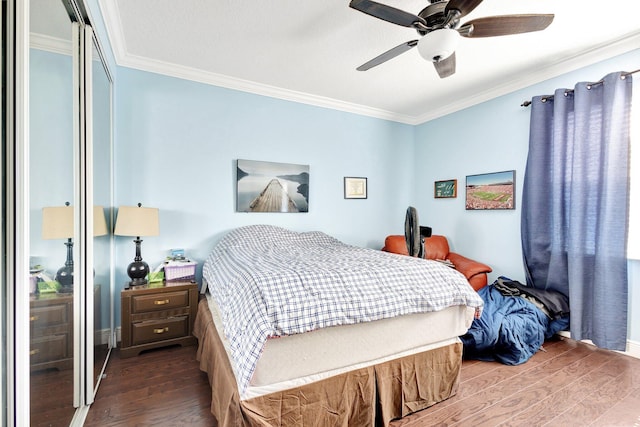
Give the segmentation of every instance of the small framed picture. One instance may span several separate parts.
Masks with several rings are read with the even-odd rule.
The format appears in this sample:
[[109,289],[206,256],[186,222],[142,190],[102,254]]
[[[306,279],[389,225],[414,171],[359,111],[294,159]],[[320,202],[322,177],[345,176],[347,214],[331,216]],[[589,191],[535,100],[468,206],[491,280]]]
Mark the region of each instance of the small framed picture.
[[450,179],[452,180],[434,181],[434,198],[457,198],[457,179]]
[[344,177],[344,199],[367,199],[367,178],[363,177]]

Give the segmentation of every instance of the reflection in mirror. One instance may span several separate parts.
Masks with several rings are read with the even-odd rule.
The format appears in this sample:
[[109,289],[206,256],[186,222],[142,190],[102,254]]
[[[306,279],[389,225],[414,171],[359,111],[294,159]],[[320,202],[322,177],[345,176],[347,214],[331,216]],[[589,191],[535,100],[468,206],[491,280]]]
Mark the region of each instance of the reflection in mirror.
[[[111,169],[111,83],[106,70],[101,61],[97,46],[94,41],[92,57],[93,154],[93,184],[94,210],[94,227],[100,221],[104,221],[106,230],[113,230],[112,221],[111,184],[112,180]],[[97,386],[108,358],[110,348],[116,345],[111,340],[111,282],[111,236],[100,237],[96,234],[94,238],[94,354],[94,391]]]
[[[73,59],[71,53],[72,27],[71,21],[62,2],[47,0],[30,0],[29,101],[29,143],[30,267],[30,354],[31,374],[30,391],[31,425],[69,425],[74,415],[73,310],[73,256],[69,264],[75,238],[73,230],[73,211],[77,204],[74,198],[74,123],[73,116],[74,104]],[[71,203],[65,208],[65,202]]]

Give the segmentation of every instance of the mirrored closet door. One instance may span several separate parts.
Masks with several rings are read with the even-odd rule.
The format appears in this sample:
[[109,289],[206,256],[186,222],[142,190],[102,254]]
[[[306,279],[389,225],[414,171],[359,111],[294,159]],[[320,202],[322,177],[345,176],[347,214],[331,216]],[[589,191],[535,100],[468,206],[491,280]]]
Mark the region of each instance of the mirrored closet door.
[[[23,276],[29,279],[14,286],[29,285],[28,324],[24,324],[25,315],[18,309],[15,314],[16,331],[29,334],[29,421],[21,413],[26,396],[18,392],[15,397],[17,415],[15,425],[80,425],[94,397],[115,340],[113,321],[113,248],[112,225],[113,219],[112,102],[112,80],[98,40],[94,37],[85,5],[80,0],[29,0],[28,28],[29,32],[28,65],[27,134],[28,153],[25,170],[16,169],[15,173],[28,189],[28,208],[17,214],[28,217],[28,226],[21,236],[17,230],[16,239],[28,242],[29,265]],[[20,365],[16,363],[15,382],[22,374]],[[18,347],[16,358],[22,353]]]
[[78,214],[77,167],[74,144],[78,141],[77,97],[78,89],[78,56],[73,54],[73,43],[78,40],[78,25],[73,24],[79,17],[70,16],[62,1],[30,0],[29,97],[28,101],[29,121],[29,225],[30,260],[29,264],[30,401],[31,425],[40,425],[49,420],[56,420],[56,425],[69,425],[75,413],[78,399],[74,399],[76,370],[74,342],[79,338],[74,320],[74,311],[79,303],[77,270],[78,237],[75,225]]
[[93,142],[92,166],[91,170],[93,185],[94,225],[93,248],[94,282],[94,293],[93,334],[94,338],[93,357],[94,370],[92,379],[93,383],[88,389],[96,391],[106,366],[111,348],[115,347],[112,303],[112,252],[113,238],[112,233],[114,216],[112,198],[113,179],[112,168],[112,121],[111,117],[112,107],[112,79],[103,59],[102,52],[95,38],[92,40],[91,59],[91,109],[90,113]]

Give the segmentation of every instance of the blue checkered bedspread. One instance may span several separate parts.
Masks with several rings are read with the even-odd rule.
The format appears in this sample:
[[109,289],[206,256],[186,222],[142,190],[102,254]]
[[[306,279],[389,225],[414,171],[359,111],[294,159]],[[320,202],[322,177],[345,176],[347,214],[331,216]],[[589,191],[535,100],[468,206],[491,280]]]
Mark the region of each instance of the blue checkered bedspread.
[[248,385],[267,338],[308,332],[320,328],[371,321],[414,313],[435,311],[457,305],[482,307],[483,301],[459,272],[437,262],[348,245],[322,232],[296,232],[269,225],[252,225],[236,229],[227,234],[213,249],[204,264],[203,275],[208,284],[208,289],[220,309],[226,337],[229,341],[241,394]]

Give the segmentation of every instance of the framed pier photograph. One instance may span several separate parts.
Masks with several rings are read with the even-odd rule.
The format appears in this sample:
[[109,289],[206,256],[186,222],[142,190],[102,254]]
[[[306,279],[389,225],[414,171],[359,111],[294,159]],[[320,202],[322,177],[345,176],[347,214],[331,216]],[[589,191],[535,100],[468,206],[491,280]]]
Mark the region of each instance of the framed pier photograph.
[[236,171],[236,212],[309,212],[309,165],[303,165],[238,159]]

